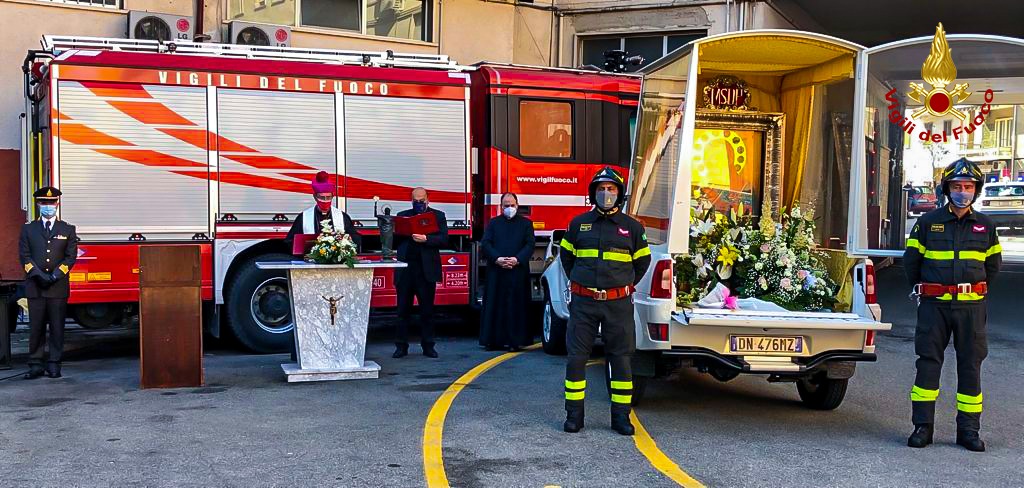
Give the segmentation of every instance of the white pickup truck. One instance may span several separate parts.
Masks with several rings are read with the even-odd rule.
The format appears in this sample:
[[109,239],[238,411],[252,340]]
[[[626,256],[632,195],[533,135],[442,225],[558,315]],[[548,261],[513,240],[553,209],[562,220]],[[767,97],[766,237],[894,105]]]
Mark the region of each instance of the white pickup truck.
[[[811,33],[756,31],[705,38],[690,44],[646,67],[630,179],[628,213],[644,222],[652,249],[652,264],[634,292],[636,352],[633,359],[634,403],[642,398],[648,379],[662,377],[681,367],[693,367],[725,382],[741,374],[765,375],[770,382],[794,382],[805,405],[817,409],[836,409],[843,400],[857,361],[875,361],[875,334],[892,326],[881,321],[881,309],[875,302],[873,263],[865,257],[849,256],[846,276],[832,276],[846,285],[848,313],[814,312],[762,312],[746,310],[687,308],[677,306],[673,272],[675,257],[687,252],[690,227],[691,193],[715,184],[697,179],[706,173],[722,175],[735,168],[736,155],[760,153],[763,157],[751,188],[729,188],[754,209],[763,198],[778,203],[784,194],[781,171],[795,167],[806,171],[802,187],[796,190],[801,197],[828,208],[832,190],[807,192],[803,185],[818,190],[830,184],[841,191],[840,176],[832,174],[829,182],[814,165],[836,166],[836,161],[806,161],[799,165],[782,165],[784,149],[782,134],[786,118],[798,119],[801,114],[742,112],[707,110],[707,97],[699,109],[695,103],[698,85],[705,86],[699,67],[744,77],[770,67],[787,66],[785,74],[776,73],[784,86],[788,75],[797,75],[823,93],[841,97],[853,86],[831,86],[844,66],[824,51],[790,60],[786,45],[800,51],[811,42],[827,47],[834,56],[849,56],[851,71],[860,47]],[[561,235],[556,231],[546,252],[548,266],[542,276],[545,299],[543,319],[543,347],[548,354],[565,354],[565,337],[568,318],[568,282],[558,257]],[[761,148],[748,148],[733,138],[732,153],[712,154],[715,148],[700,145],[712,136],[727,136],[743,131],[761,132]],[[823,215],[820,227],[846,232],[845,211],[834,210]],[[828,64],[830,77],[813,85],[822,63]],[[710,161],[725,161],[725,168],[693,168],[695,164],[711,165]],[[831,144],[835,141],[810,139],[808,146]],[[820,238],[821,244],[835,243],[830,234]]]

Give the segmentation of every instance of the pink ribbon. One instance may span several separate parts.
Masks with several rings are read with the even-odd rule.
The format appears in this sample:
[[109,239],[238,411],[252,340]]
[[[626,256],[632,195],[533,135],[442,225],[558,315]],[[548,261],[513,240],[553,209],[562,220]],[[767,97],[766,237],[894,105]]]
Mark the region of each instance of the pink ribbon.
[[729,290],[725,289],[723,292],[724,296],[723,301],[723,308],[733,310],[738,310],[737,296],[731,296]]

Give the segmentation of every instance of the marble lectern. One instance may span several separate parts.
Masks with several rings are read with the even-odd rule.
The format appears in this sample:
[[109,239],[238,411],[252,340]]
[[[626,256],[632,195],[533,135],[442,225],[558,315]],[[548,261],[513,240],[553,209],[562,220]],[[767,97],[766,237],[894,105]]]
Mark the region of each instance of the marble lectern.
[[289,382],[377,378],[381,366],[372,361],[364,361],[374,269],[406,267],[404,262],[359,262],[352,268],[345,265],[329,265],[292,261],[288,262],[257,262],[257,269],[288,270],[292,312],[294,322],[298,364],[281,364]]

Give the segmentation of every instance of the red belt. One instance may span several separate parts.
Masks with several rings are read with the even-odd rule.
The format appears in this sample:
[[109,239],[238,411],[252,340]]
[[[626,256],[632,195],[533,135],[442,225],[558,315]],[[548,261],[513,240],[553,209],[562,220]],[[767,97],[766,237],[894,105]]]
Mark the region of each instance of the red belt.
[[920,283],[914,287],[914,293],[923,297],[940,297],[948,294],[953,295],[972,293],[983,295],[987,295],[987,282],[972,283],[962,283],[955,285],[946,285],[930,283]]
[[603,290],[585,287],[574,282],[570,282],[570,291],[574,294],[595,299],[599,301],[614,300],[630,296],[633,292],[633,287],[629,286],[614,288]]

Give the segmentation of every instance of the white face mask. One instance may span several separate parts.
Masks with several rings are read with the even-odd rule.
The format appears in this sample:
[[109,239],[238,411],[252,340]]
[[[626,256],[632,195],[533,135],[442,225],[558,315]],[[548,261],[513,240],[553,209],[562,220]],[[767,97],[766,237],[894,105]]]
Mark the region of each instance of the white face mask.
[[511,219],[516,215],[517,211],[516,207],[507,207],[503,208],[503,214],[507,219]]

